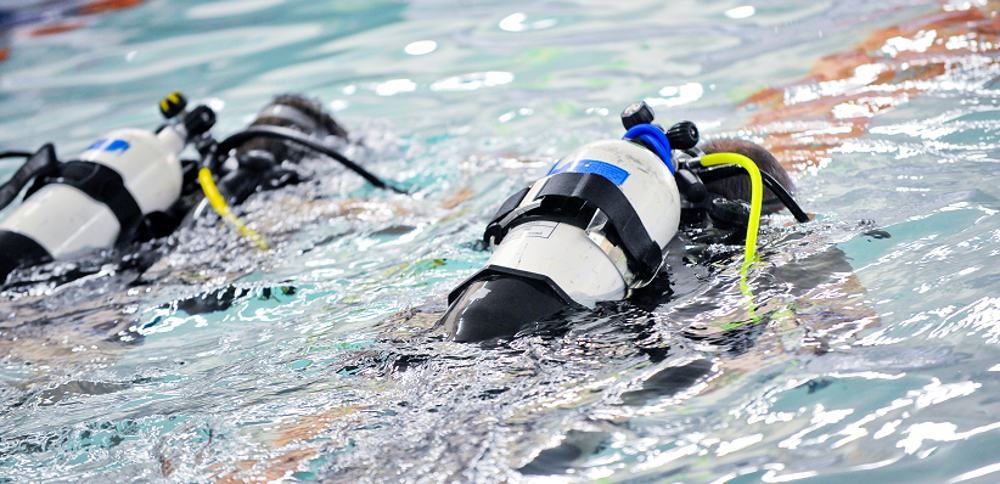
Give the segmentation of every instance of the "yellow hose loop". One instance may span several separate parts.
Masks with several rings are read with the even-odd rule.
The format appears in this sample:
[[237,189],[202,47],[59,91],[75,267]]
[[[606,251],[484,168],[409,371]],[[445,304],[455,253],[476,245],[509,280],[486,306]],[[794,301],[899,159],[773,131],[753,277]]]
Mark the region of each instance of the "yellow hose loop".
[[756,306],[753,293],[748,283],[748,271],[751,265],[756,259],[756,245],[762,208],[763,192],[763,185],[759,169],[752,160],[742,155],[734,153],[715,153],[702,156],[701,162],[704,167],[725,164],[733,164],[743,167],[750,175],[752,188],[751,205],[746,238],[745,257],[740,270],[740,287],[742,295],[747,297],[747,307],[751,321],[730,324],[723,327],[724,331],[749,323],[758,323],[761,318],[756,315]]
[[225,220],[233,224],[237,228],[239,235],[249,238],[252,243],[261,250],[269,250],[269,247],[264,238],[255,231],[248,227],[231,212],[223,197],[219,192],[213,180],[211,171],[207,168],[201,168],[198,175],[199,181],[206,197],[215,211]]
[[733,164],[743,167],[750,175],[752,187],[751,206],[746,237],[745,258],[746,262],[754,261],[756,257],[756,245],[762,208],[763,192],[763,186],[759,169],[753,161],[745,156],[734,153],[715,153],[703,155],[701,162],[704,167],[725,164]]

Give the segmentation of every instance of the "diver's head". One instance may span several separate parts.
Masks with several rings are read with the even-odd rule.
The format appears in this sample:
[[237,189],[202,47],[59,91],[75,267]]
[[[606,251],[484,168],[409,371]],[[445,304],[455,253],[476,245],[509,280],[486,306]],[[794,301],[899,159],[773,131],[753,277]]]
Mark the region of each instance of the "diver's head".
[[451,293],[449,308],[441,322],[456,341],[475,341],[510,336],[569,307],[594,308],[598,302],[621,300],[656,277],[665,259],[665,247],[677,232],[682,204],[675,177],[671,146],[690,148],[697,144],[697,129],[690,123],[680,123],[667,131],[653,123],[652,109],[641,102],[627,108],[622,120],[627,130],[623,139],[598,141],[584,145],[555,163],[546,176],[507,199],[487,226],[483,243],[493,251],[486,268]]
[[[251,123],[249,127],[269,126],[289,128],[320,139],[331,136],[347,139],[347,133],[322,107],[319,102],[294,94],[286,94],[277,97],[260,111],[256,119]],[[283,161],[297,162],[310,152],[280,139],[266,138],[255,138],[245,143],[237,149],[237,156],[254,151],[270,152],[279,164]]]
[[[220,189],[230,204],[237,205],[242,203],[253,193],[299,183],[303,178],[298,171],[282,167],[286,164],[294,165],[315,152],[299,144],[278,137],[253,137],[241,144],[236,151],[237,168],[228,173],[218,184]],[[322,140],[328,137],[347,138],[347,133],[322,107],[320,103],[299,95],[287,94],[277,97],[262,109],[249,128],[273,127],[293,130],[311,139]]]
[[[777,159],[766,149],[752,142],[738,139],[719,139],[707,143],[700,148],[705,154],[722,153],[735,153],[745,156],[754,162],[760,171],[769,174],[789,192],[794,192],[794,185],[790,177]],[[711,182],[705,184],[708,190],[721,196],[725,199],[750,203],[752,190],[750,176],[745,174]],[[764,200],[765,214],[781,209],[782,205],[778,199],[769,189],[764,187]]]

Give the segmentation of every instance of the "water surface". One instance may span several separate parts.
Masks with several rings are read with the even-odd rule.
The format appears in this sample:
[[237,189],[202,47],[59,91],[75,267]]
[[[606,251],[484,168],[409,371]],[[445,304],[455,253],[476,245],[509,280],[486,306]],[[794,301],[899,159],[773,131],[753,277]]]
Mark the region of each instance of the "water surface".
[[[79,27],[45,36],[26,35],[47,21],[14,25],[6,32],[10,55],[0,66],[0,147],[31,150],[51,140],[62,157],[72,157],[108,129],[157,126],[156,100],[176,88],[219,111],[218,136],[239,130],[276,94],[295,90],[319,98],[353,135],[346,154],[415,193],[410,197],[380,192],[324,160],[308,161],[314,181],[250,199],[244,217],[267,237],[274,249],[262,254],[210,218],[129,254],[107,254],[21,273],[0,304],[0,479],[15,482],[615,482],[742,483],[765,482],[989,482],[996,477],[1000,390],[992,377],[1000,370],[998,172],[996,4],[916,1],[765,2],[573,3],[222,1],[164,0],[89,16],[64,15],[48,22],[82,22]],[[654,308],[611,304],[568,324],[489,347],[446,342],[433,327],[448,292],[489,258],[476,243],[486,222],[506,195],[544,174],[556,159],[585,142],[622,135],[617,113],[635,99],[647,99],[663,123],[693,119],[707,136],[746,136],[772,148],[796,174],[800,201],[818,219],[800,228],[777,216],[762,235],[762,262],[751,270],[752,312],[739,288],[739,248],[715,247],[692,268],[676,262]],[[14,172],[17,163],[0,161],[0,177]]]

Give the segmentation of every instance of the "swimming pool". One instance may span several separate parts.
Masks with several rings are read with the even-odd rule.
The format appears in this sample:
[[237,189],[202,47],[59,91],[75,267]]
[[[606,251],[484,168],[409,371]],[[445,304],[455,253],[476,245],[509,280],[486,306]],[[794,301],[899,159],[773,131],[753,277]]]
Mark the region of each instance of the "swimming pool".
[[[153,129],[160,121],[155,102],[175,89],[218,110],[220,135],[241,129],[274,95],[295,90],[319,98],[357,141],[347,153],[378,174],[414,190],[415,196],[385,194],[320,159],[311,162],[315,181],[251,198],[244,219],[260,229],[274,249],[261,253],[215,223],[201,223],[147,250],[158,261],[141,276],[118,254],[26,272],[0,303],[0,481],[21,482],[682,482],[991,482],[1000,466],[993,450],[1000,439],[1000,351],[998,148],[997,2],[855,1],[565,3],[222,1],[162,0],[91,15],[56,15],[12,26],[5,37],[10,53],[0,65],[0,148],[33,149],[51,140],[64,159],[80,152],[107,130],[128,126]],[[618,112],[636,99],[647,99],[663,122],[691,119],[709,136],[743,136],[762,142],[797,172],[798,199],[818,219],[801,228],[780,217],[762,235],[763,263],[749,274],[761,322],[749,325],[736,267],[673,268],[674,297],[650,313],[619,306],[581,317],[565,332],[530,335],[497,347],[449,343],[432,330],[449,290],[487,261],[475,242],[500,202],[581,143],[622,135]],[[18,167],[0,160],[0,180]],[[844,253],[853,271],[836,262]]]

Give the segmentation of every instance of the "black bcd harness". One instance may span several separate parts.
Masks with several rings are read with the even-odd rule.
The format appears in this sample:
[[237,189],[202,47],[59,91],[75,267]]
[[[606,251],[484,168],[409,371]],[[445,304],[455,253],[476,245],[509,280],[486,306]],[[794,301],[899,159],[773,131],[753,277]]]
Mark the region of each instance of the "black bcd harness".
[[484,234],[485,245],[498,244],[512,228],[528,222],[542,220],[567,223],[585,230],[598,209],[609,219],[603,232],[609,241],[621,248],[627,257],[629,268],[642,280],[648,280],[655,276],[663,260],[663,254],[659,246],[650,236],[639,216],[622,191],[611,181],[600,175],[589,173],[559,173],[546,179],[542,187],[528,204],[529,210],[517,213],[530,189],[526,188],[516,193],[505,201],[489,223]]
[[135,199],[126,187],[120,174],[113,169],[98,163],[85,161],[60,162],[50,174],[36,178],[35,182],[25,195],[25,199],[46,185],[59,184],[76,188],[94,200],[104,205],[113,213],[120,225],[120,229],[115,244],[115,248],[120,248],[132,242],[135,233],[143,219],[143,213]]

